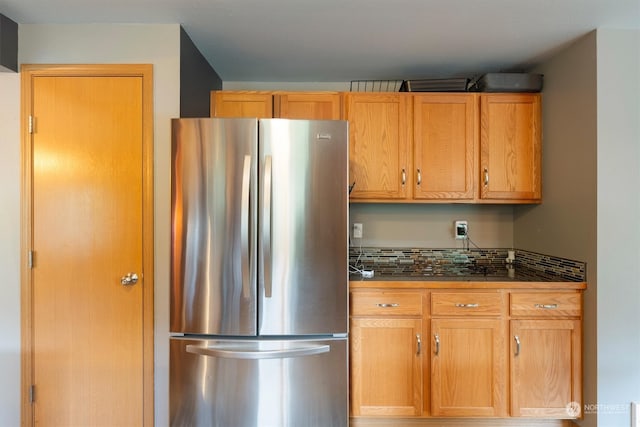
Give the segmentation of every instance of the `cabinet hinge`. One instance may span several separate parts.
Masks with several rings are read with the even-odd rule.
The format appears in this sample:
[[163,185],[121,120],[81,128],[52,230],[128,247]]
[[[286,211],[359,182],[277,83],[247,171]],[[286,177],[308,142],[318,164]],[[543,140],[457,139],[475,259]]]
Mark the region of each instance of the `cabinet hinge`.
[[28,121],[28,130],[29,134],[33,134],[33,116],[30,115]]
[[30,403],[34,403],[35,401],[35,385],[31,385],[29,391],[29,399]]
[[31,269],[34,267],[34,252],[33,250],[29,250],[28,255],[28,268]]

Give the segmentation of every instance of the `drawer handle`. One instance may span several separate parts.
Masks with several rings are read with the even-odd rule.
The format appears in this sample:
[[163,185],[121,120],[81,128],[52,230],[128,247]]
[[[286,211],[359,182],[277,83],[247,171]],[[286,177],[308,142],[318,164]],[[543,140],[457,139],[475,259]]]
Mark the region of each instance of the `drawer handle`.
[[466,303],[468,304],[461,303],[457,303],[456,302],[455,307],[462,308],[478,308],[480,304],[476,303]]
[[435,348],[435,352],[434,350],[435,355],[439,355],[440,345],[440,341],[438,333],[434,334]]
[[377,306],[383,308],[389,308],[398,307],[401,305],[397,303],[378,303]]
[[421,353],[421,348],[422,344],[421,340],[421,336],[420,334],[416,334],[417,346],[417,355],[420,355]]
[[519,355],[520,351],[520,340],[518,335],[514,335],[514,338],[516,346],[514,355],[517,356]]
[[556,309],[558,308],[558,304],[534,304],[535,308],[544,309]]
[[403,185],[403,187],[406,183],[406,172],[404,168],[403,167],[401,174],[401,185]]

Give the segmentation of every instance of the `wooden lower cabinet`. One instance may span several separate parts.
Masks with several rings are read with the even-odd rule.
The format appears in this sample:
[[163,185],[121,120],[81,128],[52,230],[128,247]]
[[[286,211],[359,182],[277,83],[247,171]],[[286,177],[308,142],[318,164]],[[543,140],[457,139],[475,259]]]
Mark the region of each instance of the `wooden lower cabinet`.
[[438,417],[466,417],[470,416],[489,417],[506,416],[506,369],[504,320],[496,319],[431,319],[432,344],[431,353],[431,415]]
[[[582,297],[583,283],[566,292],[514,289],[498,284],[489,285],[485,283],[480,291],[473,289],[413,289],[355,289],[351,291],[350,370],[352,424],[366,426],[368,420],[396,419],[399,425],[452,425],[446,419],[465,421],[462,425],[492,425],[480,420],[494,420],[496,425],[559,426],[571,425],[570,419],[581,418],[582,396]],[[475,419],[477,424],[466,422]]]
[[351,320],[351,364],[352,368],[351,381],[351,408],[353,416],[420,416],[422,411],[422,356],[421,352],[422,324],[421,319],[403,318],[357,318]]

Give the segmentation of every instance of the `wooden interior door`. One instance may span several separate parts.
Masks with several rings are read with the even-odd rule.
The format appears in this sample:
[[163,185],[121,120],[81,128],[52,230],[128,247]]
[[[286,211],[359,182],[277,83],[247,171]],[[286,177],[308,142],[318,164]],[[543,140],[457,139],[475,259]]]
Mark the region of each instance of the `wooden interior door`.
[[152,287],[152,254],[148,245],[150,199],[148,193],[148,148],[146,144],[145,92],[148,88],[142,75],[43,75],[36,73],[29,78],[32,129],[30,133],[31,187],[30,345],[31,397],[33,424],[39,426],[134,426],[152,425],[152,405],[153,393],[148,373],[152,371],[152,318],[149,326],[150,294],[147,288]]

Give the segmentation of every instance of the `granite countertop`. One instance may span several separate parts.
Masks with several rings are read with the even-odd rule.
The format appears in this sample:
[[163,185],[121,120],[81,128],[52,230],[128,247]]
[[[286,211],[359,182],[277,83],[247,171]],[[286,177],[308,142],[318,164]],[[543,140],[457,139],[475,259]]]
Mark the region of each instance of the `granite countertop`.
[[[504,284],[511,283],[586,283],[586,263],[578,261],[520,250],[494,249],[435,249],[413,248],[350,248],[350,274],[349,279],[352,283],[359,282],[439,282],[495,282]],[[374,276],[366,278],[359,272],[363,270],[374,271]]]
[[374,277],[370,278],[364,278],[361,274],[355,273],[350,274],[349,281],[422,281],[427,282],[431,281],[490,282],[579,282],[580,280],[571,279],[555,274],[541,271],[523,266],[511,266],[504,265],[500,266],[492,266],[486,269],[473,269],[451,272],[444,271],[435,273],[431,272],[389,273],[374,273]]

